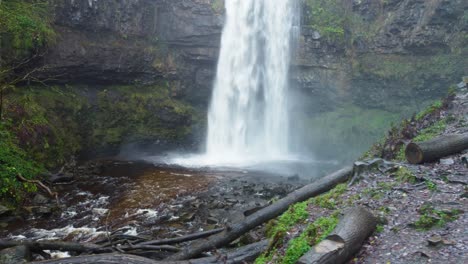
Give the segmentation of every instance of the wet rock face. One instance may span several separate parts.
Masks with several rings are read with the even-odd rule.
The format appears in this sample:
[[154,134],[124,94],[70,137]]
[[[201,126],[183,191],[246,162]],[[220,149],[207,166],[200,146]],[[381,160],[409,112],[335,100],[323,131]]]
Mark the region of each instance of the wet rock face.
[[[195,105],[206,106],[210,97],[220,42],[223,20],[223,15],[214,11],[210,0],[152,0],[86,1],[67,0],[56,2],[56,27],[59,37],[56,45],[45,58],[46,67],[43,76],[59,76],[60,82],[109,84],[122,83],[153,83],[163,80],[176,80],[175,95],[185,99]],[[358,38],[354,40],[352,50],[362,53],[385,54],[430,55],[449,52],[453,43],[452,39],[468,27],[463,18],[466,5],[463,0],[432,0],[428,1],[412,0],[392,0],[386,1],[354,0],[346,4],[352,14],[357,15],[366,23],[378,25],[379,29],[369,42]],[[293,60],[291,84],[310,98],[320,111],[326,111],[331,102],[357,92],[362,102],[362,95],[369,94],[371,107],[377,107],[372,98],[381,98],[381,94],[373,95],[374,89],[359,89],[363,87],[375,87],[376,79],[368,76],[354,80],[352,64],[343,44],[331,43],[319,32],[303,25],[297,53]],[[388,90],[396,91],[394,96],[399,96],[394,87],[403,86],[399,83],[389,83]],[[304,25],[306,23],[306,6],[303,6]],[[319,96],[322,103],[313,101]],[[380,90],[387,89],[378,85]]]
[[[353,0],[345,7],[351,18],[341,44],[328,41],[324,36],[318,37],[314,29],[304,26],[297,53],[293,62],[294,67],[291,83],[302,92],[302,97],[310,98],[315,111],[326,112],[339,101],[351,99],[353,104],[366,107],[397,111],[394,105],[408,97],[408,93],[424,101],[442,96],[453,80],[459,78],[462,73],[458,70],[467,64],[462,58],[467,51],[461,39],[466,33],[468,25],[464,14],[468,4],[461,0],[391,0],[387,1]],[[448,73],[443,73],[434,69],[444,63]],[[308,24],[307,12],[303,11],[304,25]],[[382,65],[389,60],[388,65],[376,70],[376,66]],[[455,52],[461,52],[460,56],[448,57]],[[405,72],[393,72],[394,69],[405,69]],[[368,61],[361,61],[365,55]],[[406,72],[410,74],[401,78]],[[303,6],[304,11],[309,7]],[[430,65],[424,68],[423,64]],[[314,98],[320,98],[319,102]]]
[[42,77],[51,76],[59,76],[58,81],[64,83],[82,83],[103,85],[144,83],[151,84],[165,80],[178,80],[177,96],[191,98],[187,94],[201,94],[209,97],[211,81],[206,78],[212,78],[218,53],[223,18],[214,14],[210,2],[202,0],[193,1],[181,0],[154,0],[86,1],[66,0],[55,2],[55,28],[58,34],[58,41],[49,51],[44,60],[45,68],[41,73]]
[[453,34],[463,29],[463,23],[462,18],[467,4],[460,0],[451,1],[447,0],[441,0],[421,1],[414,0],[410,1],[390,1],[389,5],[383,7],[389,15],[389,20],[384,26],[381,34],[378,36],[375,47],[377,49],[384,49],[388,52],[400,52],[421,55],[430,55],[434,52],[449,52],[451,43],[449,41]]

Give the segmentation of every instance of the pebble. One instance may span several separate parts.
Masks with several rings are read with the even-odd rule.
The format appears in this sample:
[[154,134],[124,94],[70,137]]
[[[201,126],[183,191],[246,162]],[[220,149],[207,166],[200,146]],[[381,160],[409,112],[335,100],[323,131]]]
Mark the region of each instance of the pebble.
[[452,158],[448,158],[446,159],[442,159],[440,160],[440,164],[445,165],[453,165],[455,163],[453,159]]

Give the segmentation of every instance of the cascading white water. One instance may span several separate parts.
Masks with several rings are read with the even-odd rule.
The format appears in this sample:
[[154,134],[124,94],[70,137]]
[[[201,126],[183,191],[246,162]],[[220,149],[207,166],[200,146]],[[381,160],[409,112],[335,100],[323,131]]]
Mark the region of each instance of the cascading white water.
[[206,153],[201,155],[172,158],[170,162],[188,166],[244,166],[276,160],[290,160],[288,145],[288,76],[290,63],[291,49],[293,37],[298,35],[299,18],[297,4],[298,0],[225,0],[226,18],[221,41],[221,48],[214,88],[208,115],[208,129],[206,141]]
[[206,147],[206,158],[213,163],[233,163],[256,159],[263,160],[278,159],[288,154],[288,118],[287,93],[292,31],[294,18],[295,1],[287,0],[229,0],[225,2],[226,12],[226,21],[222,36],[221,47],[214,90],[208,115],[208,129]]

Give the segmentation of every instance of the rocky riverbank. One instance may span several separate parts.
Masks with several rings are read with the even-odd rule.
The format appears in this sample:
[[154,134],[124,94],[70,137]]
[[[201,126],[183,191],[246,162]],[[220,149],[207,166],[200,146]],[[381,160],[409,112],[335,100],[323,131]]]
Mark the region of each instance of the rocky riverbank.
[[[466,236],[468,223],[467,177],[468,173],[467,151],[446,157],[435,162],[418,165],[411,165],[404,160],[401,151],[410,140],[416,141],[425,140],[441,135],[454,133],[458,134],[468,132],[468,90],[464,88],[451,95],[444,101],[431,107],[391,130],[385,140],[375,146],[365,157],[371,157],[355,163],[355,180],[353,184],[341,185],[328,193],[308,201],[304,205],[307,212],[288,228],[285,236],[279,237],[279,241],[272,245],[275,250],[270,249],[267,254],[259,258],[256,263],[296,263],[289,260],[296,259],[308,250],[310,241],[304,240],[305,229],[320,218],[334,216],[350,205],[360,205],[368,209],[379,218],[379,224],[373,235],[366,241],[358,254],[350,263],[467,263],[468,240]],[[304,247],[298,247],[302,240]],[[295,214],[293,210],[286,214]],[[389,160],[381,159],[382,155]]]

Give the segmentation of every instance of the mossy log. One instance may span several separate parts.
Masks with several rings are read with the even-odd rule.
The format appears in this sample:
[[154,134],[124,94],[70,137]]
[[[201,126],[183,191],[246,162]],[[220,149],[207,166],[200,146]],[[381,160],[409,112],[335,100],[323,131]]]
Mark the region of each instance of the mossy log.
[[409,163],[414,164],[420,164],[426,162],[430,162],[446,156],[460,152],[468,148],[468,133],[463,134],[458,134],[444,135],[433,139],[428,141],[420,142],[412,142],[408,144],[405,150],[405,156]]
[[375,217],[368,211],[362,207],[356,207],[345,209],[344,215],[339,222],[333,233],[324,240],[315,246],[301,258],[297,263],[300,264],[339,264],[344,263],[357,253],[365,239],[375,230],[377,221]]
[[300,202],[325,192],[331,189],[338,184],[347,181],[350,177],[353,170],[352,166],[348,166],[344,168],[326,176],[291,193],[285,197],[279,200],[275,203],[258,211],[247,217],[244,220],[229,226],[222,232],[209,238],[190,245],[168,258],[168,260],[184,260],[194,258],[198,256],[203,252],[223,247],[252,229],[282,214],[294,203]]
[[248,245],[223,254],[217,254],[216,256],[182,261],[158,261],[138,256],[126,254],[114,253],[91,255],[78,256],[69,258],[48,260],[46,261],[32,262],[38,264],[83,264],[87,263],[102,264],[118,264],[122,263],[131,264],[214,264],[218,263],[233,264],[238,264],[252,261],[262,253],[267,247],[270,241],[264,240],[259,242]]

